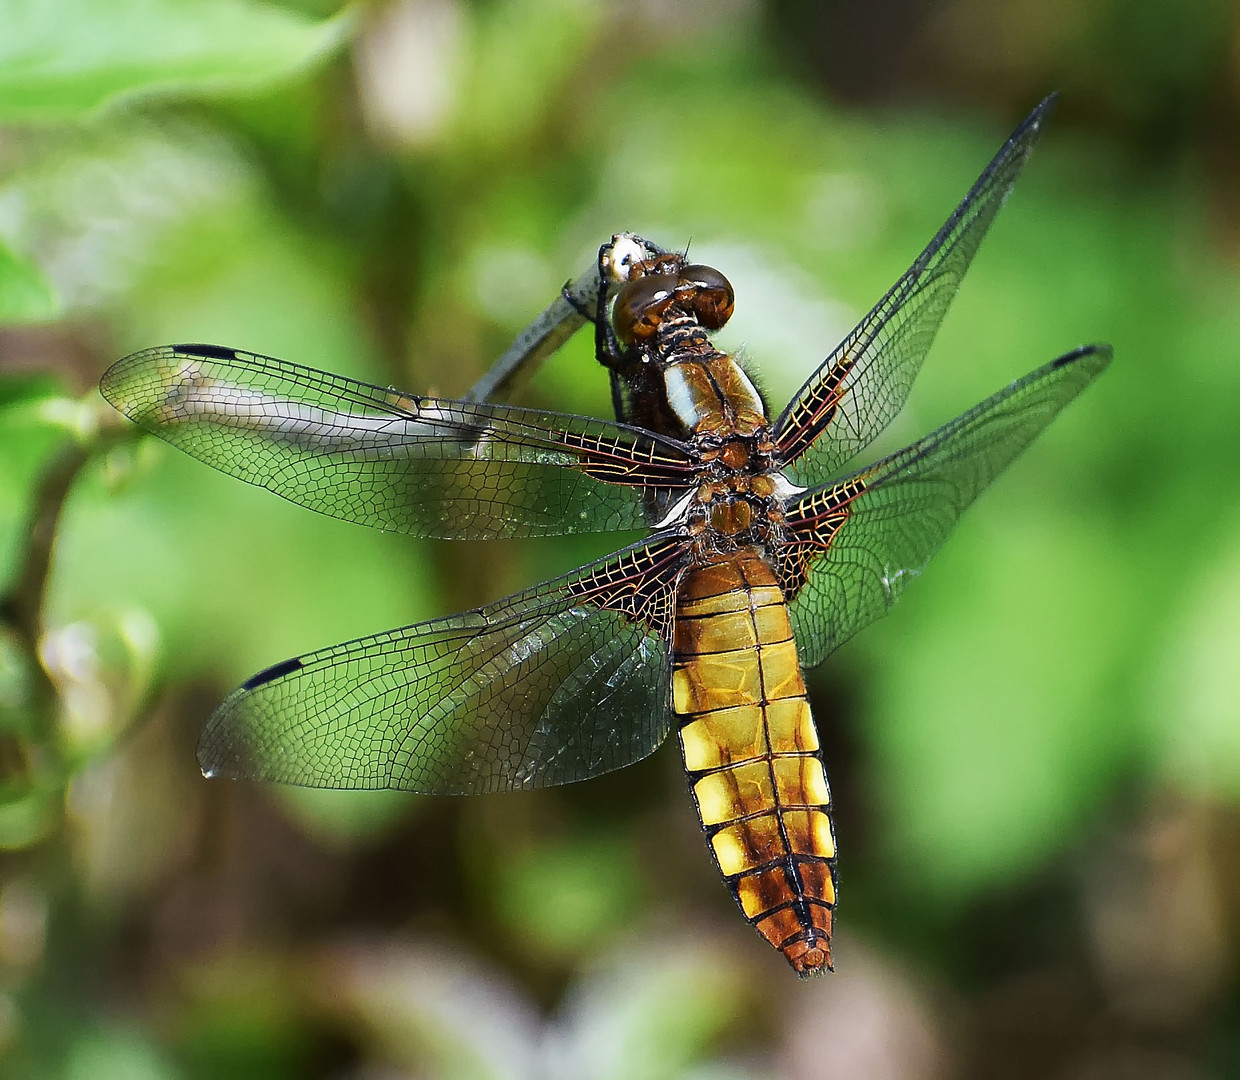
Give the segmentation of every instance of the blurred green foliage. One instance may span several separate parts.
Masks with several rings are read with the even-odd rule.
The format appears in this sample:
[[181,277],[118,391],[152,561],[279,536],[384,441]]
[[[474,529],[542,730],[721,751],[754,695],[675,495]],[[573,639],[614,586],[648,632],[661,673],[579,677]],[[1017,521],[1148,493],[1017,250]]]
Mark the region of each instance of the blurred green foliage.
[[7,0],[3,11],[5,31],[0,48],[0,120],[10,123],[72,122],[118,100],[157,96],[176,97],[267,85],[311,64],[342,42],[348,21],[340,18],[320,23],[279,6],[235,0],[119,0],[105,5],[91,0],[59,0],[50,4],[35,0]]
[[[240,0],[0,0],[0,439],[0,1057],[6,1077],[411,1076],[449,1077],[1228,1076],[1240,1070],[1236,942],[1240,940],[1240,481],[1235,415],[1240,396],[1238,9],[1224,0],[1189,4],[893,3],[890,36],[866,33],[865,5],[655,3],[629,6],[576,0],[398,0],[353,8]],[[1020,114],[1057,84],[1066,100],[980,254],[906,409],[873,454],[902,445],[1077,342],[1111,340],[1116,364],[981,501],[898,610],[829,660],[811,680],[838,805],[843,877],[838,977],[800,987],[744,925],[712,875],[672,751],[617,775],[564,791],[460,801],[203,783],[192,765],[195,730],[229,686],[280,657],[487,601],[618,546],[621,538],[483,545],[418,544],[314,516],[134,436],[94,394],[99,372],[128,350],[174,340],[218,341],[418,392],[461,393],[612,232],[630,228],[725,269],[739,298],[722,346],[741,349],[779,404],[920,251]],[[524,400],[606,416],[608,389],[583,335],[534,376]]]
[[0,296],[4,305],[0,313],[0,320],[7,324],[17,324],[45,319],[55,314],[57,305],[53,292],[44,277],[28,262],[19,258],[6,248],[0,245]]

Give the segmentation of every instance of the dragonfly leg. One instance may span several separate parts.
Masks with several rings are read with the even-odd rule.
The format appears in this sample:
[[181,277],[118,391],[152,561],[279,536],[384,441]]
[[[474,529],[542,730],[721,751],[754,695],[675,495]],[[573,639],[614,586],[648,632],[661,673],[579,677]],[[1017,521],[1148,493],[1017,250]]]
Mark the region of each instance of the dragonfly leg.
[[622,350],[606,318],[606,307],[610,284],[624,279],[628,262],[642,258],[654,257],[663,251],[658,246],[630,234],[616,234],[608,244],[603,245],[596,260],[583,274],[565,284],[557,298],[521,332],[510,346],[464,396],[464,400],[481,402],[509,396],[521,371],[531,372],[589,320],[595,323],[596,355],[608,369],[621,362]]
[[595,322],[597,315],[596,304],[590,301],[588,297],[579,296],[574,287],[576,282],[568,280],[561,289],[561,297],[586,321]]
[[507,396],[514,387],[517,377],[522,371],[531,372],[593,317],[600,280],[596,264],[579,277],[565,284],[557,298],[521,332],[510,346],[464,396],[465,400],[481,402]]

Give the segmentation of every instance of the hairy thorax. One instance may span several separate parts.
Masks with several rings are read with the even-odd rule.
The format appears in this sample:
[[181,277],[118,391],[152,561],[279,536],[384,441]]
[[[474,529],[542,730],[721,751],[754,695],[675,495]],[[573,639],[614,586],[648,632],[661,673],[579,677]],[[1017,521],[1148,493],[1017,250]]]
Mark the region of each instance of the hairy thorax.
[[628,392],[622,410],[627,421],[689,441],[700,464],[699,484],[666,511],[662,524],[678,524],[688,529],[701,558],[723,555],[751,546],[765,547],[783,541],[783,503],[791,488],[778,468],[767,407],[758,389],[734,356],[717,350],[708,335],[723,326],[732,312],[734,298],[730,284],[716,269],[686,262],[682,255],[668,254],[652,260],[625,263],[613,310],[613,326],[624,349],[616,369]]
[[702,481],[688,499],[683,520],[696,541],[701,554],[727,553],[748,546],[764,546],[782,541],[784,519],[781,487],[787,483],[772,464],[769,428],[763,427],[752,434],[719,436],[711,434],[697,436],[694,440],[705,464]]

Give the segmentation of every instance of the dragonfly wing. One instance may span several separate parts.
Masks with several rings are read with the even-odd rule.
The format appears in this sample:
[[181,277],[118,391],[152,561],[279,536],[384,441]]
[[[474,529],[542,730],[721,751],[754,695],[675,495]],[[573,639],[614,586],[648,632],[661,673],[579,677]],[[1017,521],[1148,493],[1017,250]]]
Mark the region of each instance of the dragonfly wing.
[[828,481],[892,421],[904,404],[926,354],[985,233],[1007,197],[1031,151],[1054,100],[1054,94],[1036,107],[1006,142],[947,221],[906,272],[804,384],[775,423],[777,452],[790,479],[809,488]]
[[682,444],[637,428],[531,409],[415,397],[264,356],[216,346],[174,345],[143,351],[120,361],[104,374],[100,389],[109,402],[145,429],[217,469],[327,515],[410,535],[484,539],[632,529],[644,527],[652,493],[689,485],[694,465]]
[[253,677],[224,701],[206,726],[197,749],[203,774],[333,788],[397,788],[425,793],[463,794],[547,787],[587,778],[631,764],[652,752],[670,731],[669,646],[676,582],[688,555],[679,539],[659,536],[573,573],[482,608],[336,646],[280,663]]
[[780,581],[790,599],[791,618],[804,667],[815,666],[860,629],[887,612],[946,539],[963,512],[981,492],[1111,360],[1109,345],[1083,347],[1024,377],[920,441],[858,473],[800,496],[786,511],[792,540],[779,552]]

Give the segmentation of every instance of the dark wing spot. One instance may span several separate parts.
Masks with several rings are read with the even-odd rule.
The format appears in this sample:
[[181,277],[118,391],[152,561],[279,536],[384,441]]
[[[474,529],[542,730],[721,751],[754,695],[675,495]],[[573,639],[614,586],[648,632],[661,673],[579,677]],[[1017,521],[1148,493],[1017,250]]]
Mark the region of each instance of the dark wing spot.
[[193,343],[195,344],[177,344],[171,347],[178,353],[205,358],[233,361],[237,359],[235,349],[214,345]]
[[241,686],[244,691],[250,691],[302,668],[302,661],[298,658],[293,658],[273,665],[254,675]]
[[1087,345],[1079,347],[1064,355],[1059,357],[1052,362],[1052,369],[1059,369],[1084,357],[1093,354],[1097,351],[1097,347],[1093,345]]

